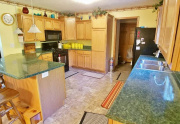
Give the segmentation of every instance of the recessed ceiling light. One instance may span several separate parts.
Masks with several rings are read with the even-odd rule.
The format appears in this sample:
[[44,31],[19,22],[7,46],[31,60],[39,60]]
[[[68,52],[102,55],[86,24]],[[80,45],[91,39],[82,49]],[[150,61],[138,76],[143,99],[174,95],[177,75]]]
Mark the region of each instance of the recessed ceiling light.
[[91,4],[100,0],[73,0],[73,1],[84,4]]

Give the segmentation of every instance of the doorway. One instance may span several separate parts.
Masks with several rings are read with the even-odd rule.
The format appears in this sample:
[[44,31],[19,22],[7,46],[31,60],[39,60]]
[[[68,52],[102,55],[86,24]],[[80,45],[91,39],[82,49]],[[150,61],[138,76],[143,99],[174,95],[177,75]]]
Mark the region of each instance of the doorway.
[[116,66],[123,63],[131,63],[133,58],[133,54],[132,52],[134,41],[135,32],[135,28],[138,27],[139,19],[139,17],[128,17],[126,18],[117,18],[115,21],[115,27],[116,27],[115,31],[114,50],[115,48],[113,55],[115,62],[115,66]]

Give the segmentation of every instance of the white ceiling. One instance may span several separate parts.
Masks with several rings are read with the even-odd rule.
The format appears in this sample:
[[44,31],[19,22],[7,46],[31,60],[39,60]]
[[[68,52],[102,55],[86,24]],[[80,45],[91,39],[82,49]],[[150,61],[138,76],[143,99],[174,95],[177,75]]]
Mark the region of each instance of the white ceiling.
[[[91,4],[86,4],[75,2],[75,0],[33,0],[33,2],[34,6],[39,7],[40,7],[56,11],[65,12],[91,12],[99,7],[106,10],[111,9],[117,9],[133,7],[140,6],[152,5],[158,2],[160,0],[92,0],[95,1],[95,2]],[[30,6],[31,0],[9,0],[9,1],[22,3],[23,4],[29,4]],[[81,0],[84,1],[88,1],[86,0]]]

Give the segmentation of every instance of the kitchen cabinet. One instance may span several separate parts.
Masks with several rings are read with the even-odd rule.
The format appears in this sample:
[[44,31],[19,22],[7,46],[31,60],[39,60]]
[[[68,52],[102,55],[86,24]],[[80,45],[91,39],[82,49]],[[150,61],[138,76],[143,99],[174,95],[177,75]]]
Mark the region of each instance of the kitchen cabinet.
[[84,54],[84,68],[92,69],[90,68],[92,68],[92,64],[91,62],[92,58],[91,60],[92,56],[91,54]]
[[65,20],[65,39],[68,40],[76,40],[76,18],[74,17],[67,17],[63,20]]
[[65,40],[65,25],[64,21],[60,21],[60,28],[62,35],[62,40]]
[[112,39],[113,21],[113,16],[109,14],[105,14],[107,15],[100,16],[96,17],[98,18],[92,17],[92,61],[91,59],[92,65],[92,69],[95,70],[100,71],[104,73],[107,73],[109,69],[109,61],[111,57],[111,56],[110,52],[111,54]]
[[36,33],[36,41],[45,41],[45,37],[44,28],[44,20],[45,19],[36,17],[35,19],[35,23],[38,28],[41,32],[42,33]]
[[53,27],[54,29],[52,30],[61,30],[60,25],[61,27],[61,22],[58,20],[53,20]]
[[106,49],[106,31],[108,30],[104,29],[92,29],[92,50],[97,51],[105,51]]
[[36,37],[35,33],[28,33],[29,30],[33,23],[32,18],[31,16],[25,16],[21,17],[23,18],[22,24],[23,30],[24,35],[23,33],[24,39],[24,41],[35,41]]
[[69,66],[76,66],[77,64],[76,54],[76,50],[68,50],[69,62]]
[[158,46],[159,44],[159,48],[165,59],[168,64],[170,65],[172,61],[174,47],[175,45],[175,40],[177,28],[178,18],[179,12],[180,0],[164,0],[163,7],[162,21],[161,25],[159,41]]
[[53,61],[53,58],[52,53],[46,53],[48,54],[44,54],[40,55],[38,59],[43,60],[49,61]]
[[51,19],[45,19],[45,30],[54,30],[53,24],[53,20]]
[[92,30],[91,32],[92,28],[91,21],[87,21],[85,24],[85,38],[86,40],[90,40],[92,36]]
[[77,33],[77,39],[80,40],[85,39],[85,26],[84,22],[80,21],[78,22],[76,22],[76,27],[77,31],[76,29]]
[[87,20],[89,21],[78,21],[77,20],[76,25],[77,39],[80,40],[90,40],[91,38],[91,32],[92,28],[91,25],[91,21]]
[[79,67],[83,68],[84,66],[84,58],[83,51],[77,51],[77,67]]
[[92,51],[92,69],[100,71],[105,71],[105,62],[106,64],[105,52],[97,51]]
[[92,18],[92,28],[99,28],[97,29],[102,28],[106,29],[107,27],[107,15],[101,15],[103,16],[98,16],[96,19],[93,15]]

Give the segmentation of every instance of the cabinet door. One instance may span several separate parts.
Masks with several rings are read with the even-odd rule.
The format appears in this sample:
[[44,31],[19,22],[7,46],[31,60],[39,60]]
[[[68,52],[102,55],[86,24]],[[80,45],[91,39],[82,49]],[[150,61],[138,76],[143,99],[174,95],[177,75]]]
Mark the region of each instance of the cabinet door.
[[98,18],[92,17],[92,28],[107,28],[107,16],[105,15],[101,16],[96,17]]
[[60,21],[53,20],[53,26],[54,30],[61,30],[60,26],[61,26],[60,22],[61,23]]
[[76,66],[77,65],[76,52],[75,50],[70,50],[68,51],[69,61],[69,66]]
[[92,50],[97,51],[105,51],[106,49],[106,37],[107,39],[106,33],[106,29],[93,29],[92,32]]
[[105,62],[106,64],[105,56],[105,52],[93,51],[92,52],[92,69],[99,70],[99,71],[103,71],[104,73],[105,69]]
[[36,33],[36,40],[39,41],[45,41],[45,37],[44,28],[44,19],[42,18],[35,18],[35,23],[38,28],[41,32],[42,33]]
[[53,20],[51,19],[45,19],[45,30],[54,30],[53,25]]
[[35,41],[36,37],[35,38],[35,33],[28,33],[29,30],[33,23],[32,21],[32,17],[28,16],[23,16],[23,31],[24,35],[23,33],[24,37],[24,41]]
[[65,36],[66,40],[76,40],[76,25],[75,22],[76,24],[75,18],[65,18]]
[[92,27],[91,22],[85,22],[85,38],[86,40],[90,40],[92,36]]
[[84,58],[83,54],[79,54],[78,52],[77,57],[77,66],[83,68],[84,66]]
[[65,40],[65,25],[63,21],[61,21],[60,24],[60,28],[62,35],[62,40]]
[[76,29],[77,33],[77,39],[80,40],[85,39],[85,23],[83,22],[76,22],[76,27],[77,31]]
[[89,55],[84,55],[84,68],[88,68],[91,69],[91,60],[92,62],[91,58],[91,54]]
[[163,13],[162,27],[160,32],[161,32],[160,34],[159,47],[162,53],[168,64],[170,64],[171,63],[173,50],[174,48],[175,38],[177,27],[178,18],[180,2],[179,0],[164,0]]

